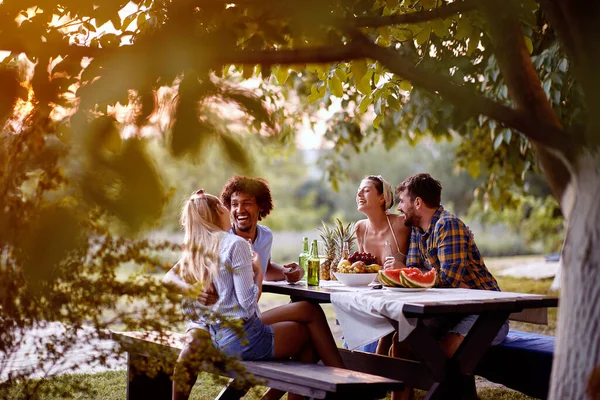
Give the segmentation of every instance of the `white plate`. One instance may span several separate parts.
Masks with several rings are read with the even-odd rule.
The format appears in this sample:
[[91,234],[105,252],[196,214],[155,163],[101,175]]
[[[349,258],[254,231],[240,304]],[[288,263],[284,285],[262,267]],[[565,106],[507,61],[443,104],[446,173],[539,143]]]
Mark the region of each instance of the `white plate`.
[[429,289],[431,288],[413,288],[395,287],[383,286],[383,288],[384,288],[391,291],[406,292],[417,292],[424,291]]

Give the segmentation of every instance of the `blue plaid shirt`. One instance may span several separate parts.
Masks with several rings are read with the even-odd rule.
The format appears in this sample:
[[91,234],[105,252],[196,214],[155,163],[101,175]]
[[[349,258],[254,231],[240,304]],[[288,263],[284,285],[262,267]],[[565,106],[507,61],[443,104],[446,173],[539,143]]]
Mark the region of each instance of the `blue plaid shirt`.
[[472,232],[468,228],[457,216],[445,210],[441,205],[433,215],[428,228],[424,233],[419,227],[413,227],[411,232],[410,245],[406,262],[407,267],[416,267],[422,269],[428,269],[435,268],[438,274],[437,287],[458,288],[462,281],[468,288],[501,291],[496,280],[486,267],[474,240]]

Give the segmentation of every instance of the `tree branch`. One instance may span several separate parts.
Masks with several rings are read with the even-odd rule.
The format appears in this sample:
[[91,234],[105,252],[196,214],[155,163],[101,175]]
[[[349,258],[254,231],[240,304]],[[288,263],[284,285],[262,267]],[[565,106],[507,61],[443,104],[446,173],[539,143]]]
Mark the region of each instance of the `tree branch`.
[[364,58],[364,55],[356,51],[355,47],[351,45],[339,45],[335,46],[326,46],[302,49],[284,50],[247,51],[243,50],[232,52],[228,54],[220,54],[211,60],[214,64],[258,64],[267,66],[272,65],[285,65],[311,63],[329,63]]
[[363,17],[359,17],[348,20],[341,21],[339,25],[348,25],[356,27],[376,27],[401,24],[409,24],[429,21],[437,19],[444,19],[452,15],[469,12],[477,8],[478,0],[461,0],[434,9],[388,16]]
[[[485,2],[480,6],[489,28],[489,35],[491,39],[494,52],[511,98],[519,109],[557,128],[562,130],[562,125],[550,104],[543,89],[524,41],[524,35],[519,23],[505,4],[499,5],[493,2]],[[544,147],[545,141],[532,142],[538,159],[546,177],[548,183],[556,199],[560,203],[563,193],[571,179],[570,173],[562,159],[555,156]],[[565,132],[546,131],[539,127],[540,134],[552,141],[563,142],[560,151],[569,164],[573,165],[575,155],[574,148],[582,143],[582,137],[571,136],[567,142]]]
[[[387,67],[390,71],[410,81],[414,85],[422,88],[431,92],[435,92],[451,102],[476,114],[482,114],[494,119],[506,126],[518,130],[530,139],[558,151],[564,148],[564,140],[559,139],[565,135],[563,130],[545,121],[540,120],[521,110],[516,110],[485,97],[476,94],[468,88],[451,83],[448,78],[428,71],[421,67],[416,67],[392,49],[377,46],[364,35],[354,30],[351,34],[354,44],[360,53],[371,59],[377,60]],[[545,136],[543,132],[550,133]]]

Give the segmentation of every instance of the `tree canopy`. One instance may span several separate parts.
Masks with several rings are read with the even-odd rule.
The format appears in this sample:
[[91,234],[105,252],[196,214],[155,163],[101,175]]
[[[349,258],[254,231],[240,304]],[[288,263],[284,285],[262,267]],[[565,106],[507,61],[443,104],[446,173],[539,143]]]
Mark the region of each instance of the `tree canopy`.
[[[379,136],[390,147],[401,137],[413,141],[426,134],[440,139],[453,132],[463,137],[460,164],[475,176],[483,172],[489,178],[483,188],[496,207],[514,201],[510,188],[524,183],[524,173],[540,165],[551,191],[570,223],[564,256],[573,266],[563,293],[563,307],[575,307],[583,296],[595,299],[600,287],[589,274],[598,275],[600,254],[591,250],[598,231],[585,222],[599,212],[592,198],[577,188],[588,187],[598,192],[598,108],[600,93],[597,73],[600,38],[597,21],[600,6],[581,1],[545,0],[541,1],[347,0],[271,1],[263,0],[101,1],[95,2],[3,0],[0,4],[0,49],[10,52],[0,68],[0,122],[7,121],[2,139],[7,143],[3,179],[5,207],[0,215],[2,242],[19,249],[35,248],[36,237],[47,237],[45,227],[60,219],[68,231],[76,232],[78,217],[97,209],[124,222],[124,229],[134,232],[158,216],[166,194],[139,138],[148,127],[161,134],[174,156],[195,155],[211,141],[221,144],[231,160],[246,166],[248,158],[236,138],[240,128],[285,141],[292,137],[299,115],[282,107],[291,92],[273,85],[286,85],[311,103],[341,98],[341,110],[334,117],[327,135],[343,158],[345,145],[364,150]],[[590,312],[577,320],[561,312],[555,377],[568,372],[564,380],[553,379],[552,398],[581,397],[600,359],[582,343],[598,341],[600,332],[591,329],[600,314],[583,299]],[[40,223],[39,234],[19,236],[10,230],[15,218],[27,218],[27,211],[14,213],[15,208],[35,200],[23,187],[36,174],[35,194],[52,200],[47,219]],[[76,233],[69,233],[50,264],[79,246]],[[244,89],[235,77],[263,77],[258,90]],[[77,210],[65,212],[67,193],[75,200]],[[33,62],[32,70],[19,69],[21,56]],[[115,112],[115,104],[127,107],[126,117]],[[246,117],[231,112],[227,105],[235,105]],[[336,162],[328,165],[335,183]],[[128,128],[129,136],[123,140],[118,131]]]

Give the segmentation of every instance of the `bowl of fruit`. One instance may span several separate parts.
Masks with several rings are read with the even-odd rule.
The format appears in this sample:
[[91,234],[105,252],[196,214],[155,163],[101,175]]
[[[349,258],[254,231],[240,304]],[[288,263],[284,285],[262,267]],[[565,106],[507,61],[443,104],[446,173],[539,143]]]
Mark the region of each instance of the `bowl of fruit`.
[[347,286],[367,286],[377,277],[378,271],[382,268],[376,263],[376,259],[369,253],[361,252],[355,252],[346,259],[343,259],[338,263],[337,270],[334,274],[338,281]]

